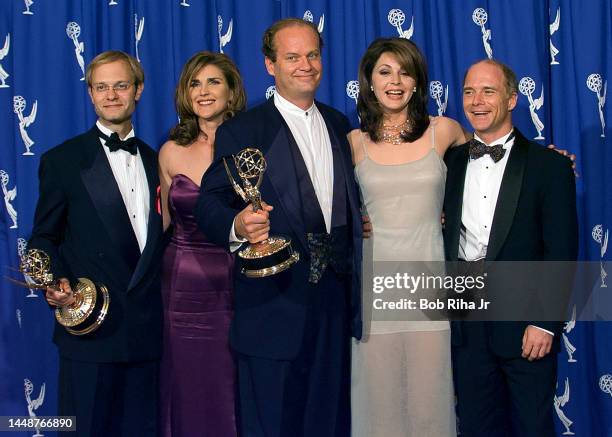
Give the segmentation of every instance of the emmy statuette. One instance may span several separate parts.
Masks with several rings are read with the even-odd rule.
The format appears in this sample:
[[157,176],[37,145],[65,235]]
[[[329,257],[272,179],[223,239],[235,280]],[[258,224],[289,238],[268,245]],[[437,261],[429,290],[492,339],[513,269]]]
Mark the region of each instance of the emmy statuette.
[[[54,309],[56,320],[71,334],[79,336],[93,332],[99,328],[105,319],[109,309],[110,298],[107,288],[102,284],[95,284],[88,278],[78,278],[77,284],[72,287],[75,299],[72,304]],[[23,254],[18,270],[31,279],[31,283],[27,283],[8,278],[13,282],[31,289],[45,289],[49,287],[54,287],[56,283],[51,272],[51,261],[49,255],[40,249],[31,249]]]
[[[250,244],[244,249],[238,252],[238,256],[241,258],[243,267],[241,273],[250,278],[257,278],[270,276],[283,271],[299,260],[299,253],[293,251],[290,239],[278,236],[271,236],[267,239],[255,244]],[[230,181],[235,191],[245,202],[250,203],[255,212],[262,209],[259,189],[266,169],[266,161],[261,151],[254,148],[246,148],[232,156],[236,170],[243,183],[243,188],[235,181],[224,157],[224,165]],[[250,181],[256,179],[255,184]]]

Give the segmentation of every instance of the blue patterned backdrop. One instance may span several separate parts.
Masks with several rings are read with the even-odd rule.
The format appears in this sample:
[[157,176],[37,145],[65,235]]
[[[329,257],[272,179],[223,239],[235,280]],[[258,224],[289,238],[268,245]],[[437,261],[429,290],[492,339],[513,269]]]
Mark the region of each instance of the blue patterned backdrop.
[[[323,52],[324,78],[317,98],[345,112],[356,126],[357,65],[361,55],[375,36],[400,36],[411,39],[421,47],[428,59],[430,72],[430,113],[452,116],[468,127],[461,108],[461,82],[465,69],[476,60],[490,55],[514,67],[520,82],[519,104],[514,114],[515,124],[527,135],[545,145],[552,142],[577,154],[579,212],[581,227],[581,258],[594,261],[610,258],[606,243],[612,222],[612,192],[610,185],[612,162],[612,121],[606,99],[607,83],[612,73],[612,0],[393,0],[158,0],[0,0],[0,178],[3,200],[0,207],[0,265],[5,275],[7,265],[16,265],[30,232],[37,193],[37,167],[41,153],[92,126],[95,118],[83,79],[85,66],[97,53],[109,49],[121,49],[138,56],[146,72],[145,90],[135,117],[136,133],[154,147],[160,147],[177,118],[173,107],[173,90],[183,63],[195,52],[204,49],[225,52],[237,62],[246,83],[250,107],[261,102],[273,92],[273,79],[266,74],[259,46],[264,29],[279,17],[300,16],[317,24],[326,43]],[[54,415],[56,410],[57,355],[51,338],[52,314],[39,292],[28,292],[2,281],[0,287],[0,415],[28,415],[28,396],[37,415]],[[580,436],[612,436],[612,327],[606,322],[590,323],[568,323],[564,332],[556,403],[558,432]]]

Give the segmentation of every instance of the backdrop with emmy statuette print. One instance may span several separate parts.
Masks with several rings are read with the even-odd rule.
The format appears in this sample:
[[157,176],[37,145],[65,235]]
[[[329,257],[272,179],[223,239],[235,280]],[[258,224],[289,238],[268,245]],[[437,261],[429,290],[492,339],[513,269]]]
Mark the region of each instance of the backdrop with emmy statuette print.
[[[145,89],[134,118],[136,134],[157,149],[166,139],[170,127],[177,121],[173,100],[174,88],[184,62],[197,50],[223,51],[235,60],[243,75],[251,107],[274,94],[273,80],[266,72],[260,48],[262,31],[280,17],[296,16],[314,22],[326,41],[323,52],[324,74],[317,98],[345,112],[356,126],[357,67],[360,58],[369,43],[378,36],[398,36],[411,39],[422,49],[429,63],[430,114],[450,116],[469,126],[462,112],[461,84],[465,68],[478,59],[491,56],[510,65],[517,73],[519,84],[518,106],[513,115],[515,124],[530,138],[543,144],[554,143],[576,154],[578,197],[581,231],[580,259],[595,261],[609,260],[608,237],[612,224],[612,116],[607,91],[612,75],[612,0],[525,0],[503,1],[479,0],[259,0],[3,0],[0,4],[0,178],[3,200],[0,204],[0,265],[6,275],[8,266],[16,266],[30,234],[38,187],[37,169],[41,153],[91,127],[96,120],[84,81],[85,66],[97,53],[109,49],[122,49],[138,57],[146,72]],[[1,280],[0,293],[0,415],[56,415],[57,353],[51,339],[53,316],[39,291],[21,288]],[[612,326],[606,322],[590,323],[569,321],[563,333],[555,411],[559,435],[612,436]],[[599,288],[605,284],[607,273],[603,262]]]

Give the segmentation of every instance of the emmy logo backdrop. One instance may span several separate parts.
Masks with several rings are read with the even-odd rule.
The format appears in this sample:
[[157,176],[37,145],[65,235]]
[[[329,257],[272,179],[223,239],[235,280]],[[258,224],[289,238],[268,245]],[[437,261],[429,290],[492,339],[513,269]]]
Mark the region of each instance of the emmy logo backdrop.
[[[136,134],[157,149],[177,120],[172,95],[183,64],[197,50],[221,51],[235,60],[242,73],[251,107],[274,95],[273,80],[266,72],[260,48],[262,31],[279,17],[300,17],[315,24],[326,43],[323,52],[324,73],[317,99],[345,112],[356,127],[357,63],[369,43],[378,36],[407,38],[418,44],[429,64],[429,113],[455,118],[469,129],[462,111],[462,78],[467,67],[477,59],[496,58],[512,66],[520,82],[518,101],[513,120],[526,136],[543,144],[553,143],[577,155],[577,191],[581,231],[580,258],[602,264],[598,289],[609,290],[605,260],[609,260],[608,237],[612,224],[612,125],[607,96],[608,83],[612,76],[612,0],[525,0],[503,1],[479,0],[112,0],[1,0],[0,5],[0,183],[2,199],[0,211],[0,277],[8,273],[7,266],[16,266],[30,233],[38,189],[37,169],[41,154],[70,137],[89,129],[96,120],[83,78],[86,66],[99,51],[118,48],[136,56],[146,71],[146,84],[134,118]],[[15,287],[2,279],[0,289],[0,415],[56,415],[57,353],[51,339],[54,318],[40,291]],[[586,323],[568,315],[559,356],[559,375],[554,405],[557,434],[590,437],[612,436],[612,325],[606,322]]]

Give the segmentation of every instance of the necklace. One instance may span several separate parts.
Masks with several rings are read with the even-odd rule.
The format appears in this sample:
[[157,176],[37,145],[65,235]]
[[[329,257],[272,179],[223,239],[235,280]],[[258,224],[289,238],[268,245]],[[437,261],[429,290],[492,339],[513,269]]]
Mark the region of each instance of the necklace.
[[411,132],[413,127],[411,122],[408,118],[405,121],[401,123],[396,125],[384,124],[381,130],[381,135],[382,141],[391,144],[396,145],[401,145],[404,141],[401,137]]

